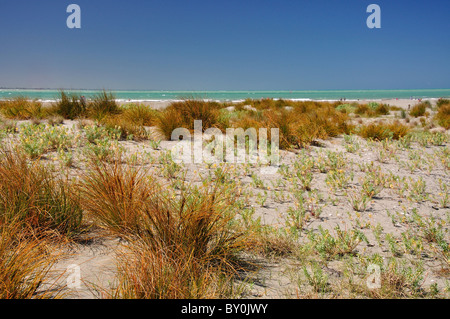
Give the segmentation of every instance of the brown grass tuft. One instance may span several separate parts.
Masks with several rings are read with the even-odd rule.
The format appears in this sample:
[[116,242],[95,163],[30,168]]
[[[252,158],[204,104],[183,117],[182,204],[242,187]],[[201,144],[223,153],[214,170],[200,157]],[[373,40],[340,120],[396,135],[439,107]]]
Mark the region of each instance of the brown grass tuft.
[[82,205],[87,213],[91,214],[102,226],[117,234],[122,234],[132,232],[137,232],[140,224],[141,217],[140,213],[151,195],[153,188],[148,182],[147,178],[142,170],[130,166],[122,165],[118,160],[111,163],[107,163],[91,159],[87,170],[82,177],[82,182],[77,186],[83,199]]
[[356,130],[357,134],[364,138],[376,140],[380,141],[387,139],[393,139],[397,140],[402,137],[406,135],[410,130],[408,126],[404,125],[399,122],[395,122],[387,125],[385,124],[378,124],[372,123],[368,125],[361,126]]
[[115,96],[111,93],[109,93],[104,90],[102,93],[97,94],[93,99],[89,101],[87,107],[88,111],[88,117],[97,120],[102,120],[105,116],[109,115],[120,114],[120,109],[115,99]]
[[0,152],[0,178],[2,182],[0,186],[0,220],[7,223],[14,220],[41,233],[47,231],[53,232],[70,237],[75,235],[81,230],[82,212],[77,199],[72,193],[69,181],[55,178],[50,170],[36,162],[29,162],[25,154],[15,149],[2,148]]
[[54,285],[49,282],[49,274],[51,267],[56,263],[56,254],[51,255],[47,252],[46,243],[43,239],[39,239],[32,237],[24,231],[20,223],[11,220],[7,225],[0,221],[0,299],[38,299],[57,298],[60,294],[61,290],[56,289]]
[[450,130],[450,103],[446,104],[441,104],[436,115],[435,114],[435,119],[439,125],[443,127],[448,130],[449,128]]
[[206,101],[189,99],[181,102],[175,102],[169,105],[166,109],[162,111],[156,123],[161,133],[169,140],[174,129],[179,128],[185,128],[190,130],[194,130],[194,120],[201,120],[202,124],[203,130],[210,128],[219,126],[219,119],[221,104],[216,102],[208,102]]
[[108,129],[118,129],[120,132],[120,139],[128,139],[138,141],[147,140],[149,135],[144,127],[136,121],[128,119],[121,114],[116,115],[107,115],[101,120],[101,124],[105,126]]
[[426,114],[426,110],[427,108],[431,108],[431,106],[430,102],[426,101],[425,102],[419,103],[412,107],[409,113],[410,116],[418,118],[417,117],[423,116]]
[[18,97],[13,99],[5,101],[0,101],[0,111],[6,118],[19,120],[40,119],[45,116],[45,111],[42,106],[42,104],[36,100],[31,101],[25,97]]
[[200,298],[217,297],[228,291],[230,283],[228,279],[236,270],[236,254],[243,248],[244,242],[242,234],[234,232],[229,226],[236,213],[231,206],[236,197],[230,187],[190,187],[179,195],[166,192],[150,177],[138,169],[117,163],[107,164],[92,161],[90,172],[83,179],[80,190],[84,198],[84,208],[105,227],[126,239],[128,243],[119,258],[119,278],[118,289],[111,294],[115,298]]

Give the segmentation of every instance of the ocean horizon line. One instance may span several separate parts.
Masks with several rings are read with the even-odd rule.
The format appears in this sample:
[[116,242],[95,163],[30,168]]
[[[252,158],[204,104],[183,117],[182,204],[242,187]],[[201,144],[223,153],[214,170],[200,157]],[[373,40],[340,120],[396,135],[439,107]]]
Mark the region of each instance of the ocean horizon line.
[[426,88],[404,89],[300,89],[296,90],[282,89],[272,89],[268,90],[254,89],[244,90],[246,89],[232,90],[226,90],[222,89],[212,90],[195,89],[191,90],[183,89],[178,90],[176,89],[122,89],[94,88],[40,88],[18,87],[0,87],[0,91],[5,90],[41,91],[96,91],[119,92],[318,92],[357,91],[427,91],[446,90],[450,90],[450,88]]
[[[192,98],[208,100],[227,101],[239,101],[247,99],[263,99],[268,98],[277,99],[300,100],[370,100],[395,99],[425,99],[450,98],[450,89],[406,89],[384,90],[375,89],[373,90],[266,90],[241,90],[237,91],[221,90],[212,91],[166,90],[106,90],[107,92],[111,92],[117,100],[126,101],[156,101],[179,100]],[[70,93],[83,93],[88,98],[96,95],[105,89],[19,89],[21,88],[10,89],[0,88],[0,99],[8,99],[18,97],[23,97],[45,101],[52,101],[57,100],[61,90]]]

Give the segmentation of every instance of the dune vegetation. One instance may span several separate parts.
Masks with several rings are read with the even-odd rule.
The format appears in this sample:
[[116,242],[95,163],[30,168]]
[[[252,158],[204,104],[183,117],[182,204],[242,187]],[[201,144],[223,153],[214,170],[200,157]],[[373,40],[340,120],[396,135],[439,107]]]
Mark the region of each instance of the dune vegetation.
[[[450,292],[450,200],[449,101],[421,102],[407,110],[386,104],[250,99],[237,103],[189,99],[172,103],[164,109],[156,110],[144,104],[119,104],[112,93],[104,92],[87,99],[61,91],[57,101],[49,105],[22,97],[0,102],[0,298],[71,298],[73,291],[65,285],[64,265],[100,258],[92,272],[102,273],[105,257],[113,269],[106,286],[84,280],[82,291],[95,291],[102,298],[447,298]],[[203,129],[216,128],[225,133],[227,128],[279,129],[280,163],[272,174],[263,173],[268,164],[259,159],[256,163],[179,163],[170,151],[177,141],[169,141],[173,130],[179,127],[194,131],[194,120],[202,120]],[[380,268],[380,287],[372,288],[368,284],[373,266]],[[108,252],[100,256],[85,253],[107,246]]]

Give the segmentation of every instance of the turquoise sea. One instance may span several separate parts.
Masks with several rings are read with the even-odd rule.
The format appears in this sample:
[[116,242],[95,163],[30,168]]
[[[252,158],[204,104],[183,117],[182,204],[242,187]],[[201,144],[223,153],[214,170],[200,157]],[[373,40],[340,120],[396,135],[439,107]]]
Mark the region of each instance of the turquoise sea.
[[[349,100],[366,99],[391,99],[395,98],[404,99],[433,98],[450,97],[450,89],[423,89],[421,90],[333,90],[311,91],[120,91],[122,90],[112,91],[115,95],[117,100],[130,101],[150,101],[177,100],[191,98],[226,101],[232,101],[243,100],[248,98],[255,99],[267,98],[301,100],[334,100],[345,99]],[[16,89],[0,89],[0,99],[7,99],[19,96],[46,101],[54,100],[58,98],[58,90]],[[84,95],[88,98],[97,94],[101,91],[91,90],[66,90],[66,92],[72,92]]]

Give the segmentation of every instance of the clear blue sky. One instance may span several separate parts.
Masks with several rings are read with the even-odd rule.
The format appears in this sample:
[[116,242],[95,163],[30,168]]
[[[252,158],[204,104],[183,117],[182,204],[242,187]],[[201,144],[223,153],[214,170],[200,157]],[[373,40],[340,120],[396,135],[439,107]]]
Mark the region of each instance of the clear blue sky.
[[[87,88],[165,90],[290,90],[450,88],[450,0],[421,1],[391,0],[306,0],[130,0],[126,1],[98,0],[0,0],[0,87],[55,88]],[[71,2],[81,6],[82,29],[68,29],[66,8]],[[382,29],[368,29],[366,8],[371,2],[381,6]]]

